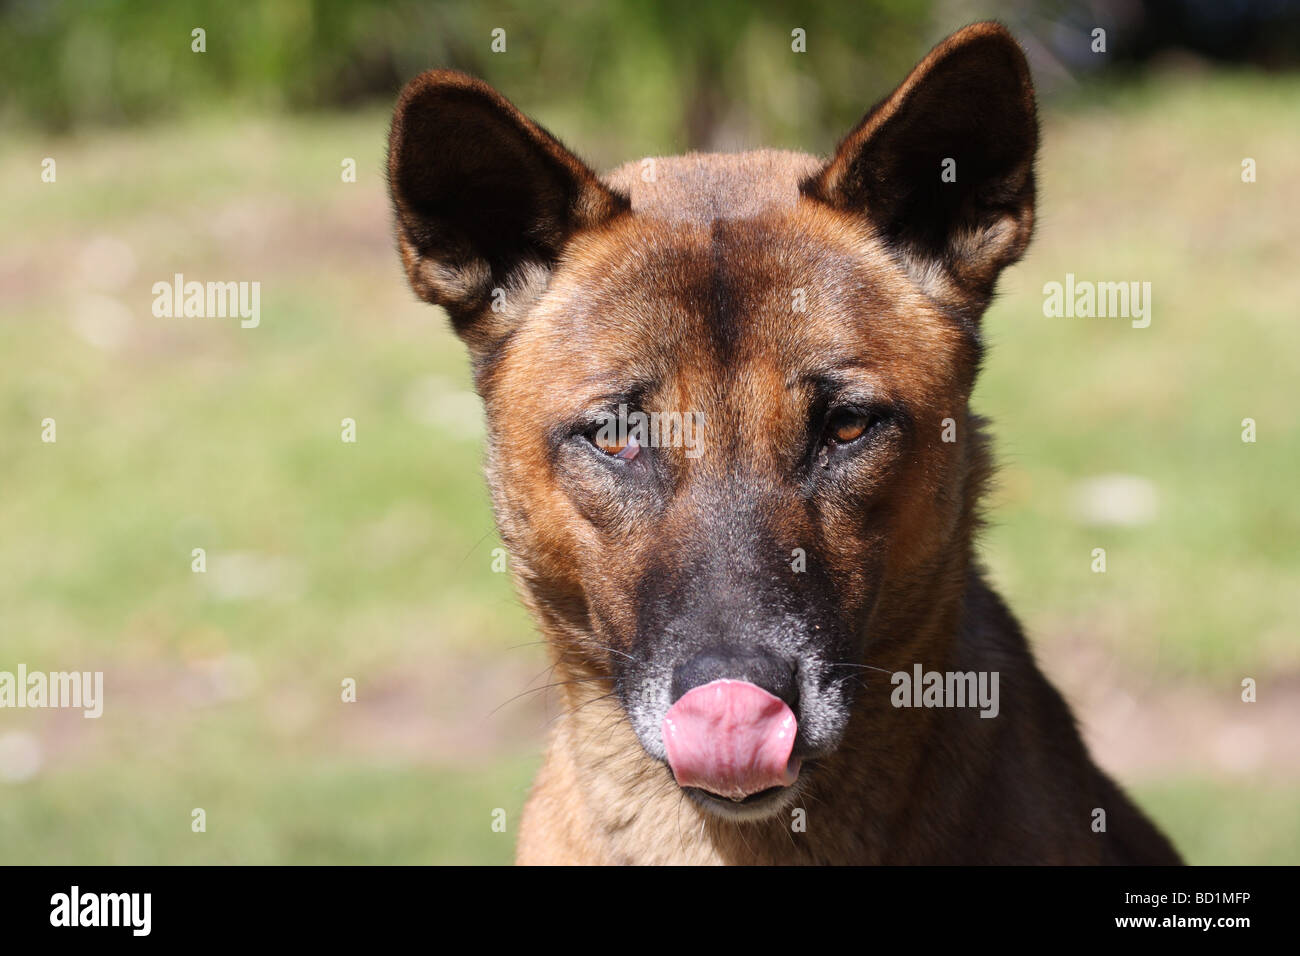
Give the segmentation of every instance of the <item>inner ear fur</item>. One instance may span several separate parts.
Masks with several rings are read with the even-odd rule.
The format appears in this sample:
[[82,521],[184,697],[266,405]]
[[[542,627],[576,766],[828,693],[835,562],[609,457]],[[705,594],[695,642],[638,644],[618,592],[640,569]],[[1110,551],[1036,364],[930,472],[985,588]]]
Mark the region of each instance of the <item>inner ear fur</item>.
[[[965,27],[934,48],[894,92],[876,105],[840,144],[831,160],[801,186],[804,194],[834,207],[866,216],[927,292],[957,308],[983,311],[1000,270],[1023,255],[1032,231],[1035,193],[1034,165],[1038,136],[1034,91],[1028,66],[1019,45],[1001,24],[987,22]],[[942,176],[946,160],[954,161],[955,182],[945,182]]]
[[402,260],[412,288],[424,300],[447,308],[457,332],[476,346],[493,337],[489,307],[494,288],[508,289],[512,279],[531,267],[551,267],[573,234],[607,221],[628,208],[628,199],[605,186],[585,164],[490,86],[461,72],[439,70],[424,72],[405,87],[397,102],[389,137],[388,178]]

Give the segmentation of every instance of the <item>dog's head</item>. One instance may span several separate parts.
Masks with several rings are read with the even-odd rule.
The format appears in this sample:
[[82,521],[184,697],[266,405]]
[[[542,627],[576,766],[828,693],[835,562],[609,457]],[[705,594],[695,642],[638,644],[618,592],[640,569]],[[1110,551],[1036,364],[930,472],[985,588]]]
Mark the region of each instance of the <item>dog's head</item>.
[[961,587],[981,454],[968,399],[979,361],[979,321],[1000,270],[1022,254],[1031,232],[1037,135],[1032,86],[1022,52],[1001,26],[977,23],[942,43],[846,137],[828,163],[778,152],[645,161],[603,180],[491,88],[462,74],[439,71],[418,76],[401,95],[391,132],[389,174],[402,259],[415,292],[446,309],[469,349],[487,412],[489,475],[499,525],[525,598],[545,629],[567,674],[610,682],[647,754],[670,764],[679,783],[707,808],[735,817],[771,814],[788,799],[800,768],[835,751],[865,676],[866,647],[903,646],[924,626],[937,589]]

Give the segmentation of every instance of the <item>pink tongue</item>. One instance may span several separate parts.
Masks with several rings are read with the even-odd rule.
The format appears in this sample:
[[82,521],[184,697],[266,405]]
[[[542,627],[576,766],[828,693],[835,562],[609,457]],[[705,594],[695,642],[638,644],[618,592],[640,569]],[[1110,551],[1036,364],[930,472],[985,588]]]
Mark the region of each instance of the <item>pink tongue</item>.
[[663,734],[668,761],[679,785],[700,788],[735,801],[767,788],[792,784],[798,776],[800,759],[790,757],[798,724],[790,708],[778,698],[749,682],[722,679],[691,689],[672,705],[663,721]]

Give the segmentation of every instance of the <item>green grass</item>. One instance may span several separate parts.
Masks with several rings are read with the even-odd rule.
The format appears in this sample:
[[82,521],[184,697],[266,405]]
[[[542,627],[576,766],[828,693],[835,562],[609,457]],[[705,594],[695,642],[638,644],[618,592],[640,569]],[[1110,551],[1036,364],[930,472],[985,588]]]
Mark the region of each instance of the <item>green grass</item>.
[[1194,865],[1295,865],[1300,844],[1300,813],[1297,809],[1297,793],[1294,785],[1264,782],[1259,785],[1234,785],[1192,777],[1176,777],[1136,790],[1140,805],[1157,820],[1170,838],[1183,852],[1188,863]]
[[[0,805],[0,831],[6,835],[5,863],[138,865],[241,864],[504,864],[512,862],[515,828],[536,760],[503,761],[486,768],[442,770],[408,766],[373,766],[369,762],[293,761],[240,770],[239,763],[208,769],[192,761],[161,769],[142,800],[141,768],[127,766],[94,772],[74,771],[31,786],[21,800]],[[194,832],[194,809],[203,809],[204,832]],[[493,828],[496,810],[504,811],[504,830]]]
[[[493,532],[464,354],[436,311],[412,301],[392,250],[380,168],[386,117],[367,114],[286,120],[210,116],[155,128],[46,141],[27,133],[0,143],[0,369],[0,669],[103,669],[109,674],[105,716],[98,722],[63,713],[0,713],[0,733],[31,734],[44,758],[32,780],[0,783],[0,862],[505,862],[547,714],[535,696],[508,704],[546,665],[505,577],[490,572]],[[1082,636],[1139,685],[1235,689],[1242,676],[1282,680],[1300,670],[1300,547],[1293,467],[1300,458],[1300,334],[1294,210],[1300,208],[1300,86],[1293,81],[1210,75],[1125,88],[1045,118],[1038,234],[1028,260],[1009,271],[986,324],[991,350],[974,404],[993,419],[1002,469],[981,554],[1048,661],[1060,642]],[[1195,863],[1300,861],[1300,769],[1290,766],[1239,777],[1207,764],[1125,780]],[[173,275],[262,282],[262,327],[243,331],[235,320],[154,319],[150,286]],[[1151,281],[1155,297],[1152,327],[1132,330],[1125,320],[1043,318],[1041,287],[1071,272],[1085,279]],[[1087,526],[1070,511],[1075,482],[1111,471],[1149,479],[1159,502],[1153,521],[1131,529]],[[1239,182],[1241,157],[1259,161],[1259,183]],[[58,183],[38,182],[43,156],[57,158]],[[360,182],[340,183],[342,158],[358,159]],[[357,679],[359,703],[339,702],[340,680]],[[208,810],[208,833],[190,833],[191,808]],[[1107,574],[1089,571],[1093,547],[1108,549]],[[1258,420],[1258,443],[1239,441],[1243,417]],[[191,549],[207,549],[208,573],[191,573]],[[358,421],[358,443],[340,441],[341,418]],[[508,833],[491,832],[492,808],[507,809]],[[58,443],[39,441],[45,417],[57,419]]]
[[[992,349],[975,404],[993,418],[1004,469],[986,554],[1014,606],[1032,621],[1085,628],[1138,669],[1153,667],[1156,648],[1183,673],[1208,678],[1258,662],[1293,671],[1300,665],[1294,590],[1300,575],[1300,513],[1288,473],[1300,456],[1300,414],[1293,399],[1300,372],[1300,323],[1295,322],[1300,276],[1294,268],[1295,222],[1282,211],[1300,204],[1300,84],[1223,76],[1116,90],[1098,107],[1047,119],[1044,128],[1038,236],[1026,261],[1009,272],[986,322]],[[1151,282],[1153,305],[1151,327],[1136,330],[1124,319],[1042,317],[1043,283],[1063,280],[1068,271],[1080,279]],[[1070,486],[1081,478],[1104,473],[1140,475],[1154,484],[1160,508],[1153,523],[1132,529],[1088,528],[1070,518]],[[1254,185],[1240,182],[1241,158],[1250,156],[1266,171]],[[1090,572],[1093,547],[1107,548],[1107,574]],[[1240,441],[1243,418],[1259,423],[1256,444]]]

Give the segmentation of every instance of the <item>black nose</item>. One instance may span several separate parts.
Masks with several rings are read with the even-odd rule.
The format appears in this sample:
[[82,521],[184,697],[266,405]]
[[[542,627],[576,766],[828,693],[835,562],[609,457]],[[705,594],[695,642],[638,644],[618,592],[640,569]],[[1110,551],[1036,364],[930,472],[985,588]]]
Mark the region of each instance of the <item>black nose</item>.
[[764,650],[749,648],[715,647],[700,652],[673,670],[672,697],[674,702],[691,689],[721,679],[747,681],[774,695],[795,711],[798,698],[795,664]]

